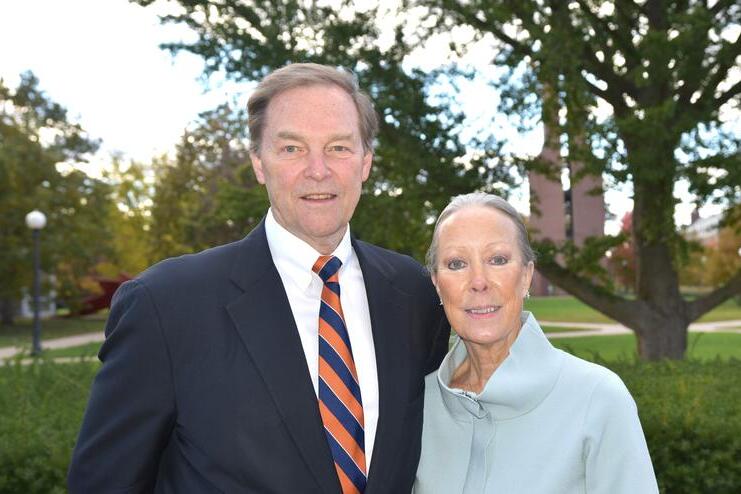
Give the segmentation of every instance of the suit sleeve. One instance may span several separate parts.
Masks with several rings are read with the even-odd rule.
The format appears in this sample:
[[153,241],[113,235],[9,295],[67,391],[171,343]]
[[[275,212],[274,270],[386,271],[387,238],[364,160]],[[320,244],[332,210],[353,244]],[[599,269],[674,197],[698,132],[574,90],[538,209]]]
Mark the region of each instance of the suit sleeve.
[[438,369],[444,357],[447,353],[449,349],[450,329],[450,325],[441,306],[437,303],[433,308],[434,314],[432,326],[433,338],[429,355],[425,371],[425,375]]
[[68,476],[68,485],[70,493],[122,493],[149,492],[153,490],[160,458],[172,431],[175,414],[175,401],[170,359],[157,311],[147,287],[139,281],[130,281],[120,287],[114,299],[106,328],[106,337],[99,354],[102,365],[93,383],[90,397],[72,459]]
[[585,456],[586,480],[586,493],[591,494],[650,494],[659,492],[649,453],[634,401],[626,387],[617,375],[610,373],[599,382],[595,389],[587,412],[585,426],[586,433]]

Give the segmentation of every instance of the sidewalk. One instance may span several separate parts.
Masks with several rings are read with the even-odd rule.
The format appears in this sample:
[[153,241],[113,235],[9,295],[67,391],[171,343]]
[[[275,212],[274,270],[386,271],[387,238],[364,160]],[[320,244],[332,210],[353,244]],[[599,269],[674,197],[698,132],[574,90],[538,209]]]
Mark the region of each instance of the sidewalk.
[[[631,330],[622,325],[613,323],[589,323],[567,322],[539,321],[541,326],[572,328],[584,329],[579,331],[557,332],[546,333],[547,338],[568,338],[573,337],[630,334]],[[53,339],[45,340],[41,343],[44,349],[53,349],[73,347],[95,342],[101,342],[105,340],[104,333],[90,333]],[[698,323],[692,323],[688,329],[692,332],[720,332],[741,333],[741,320]],[[19,347],[0,347],[0,364],[5,360],[11,358],[24,349]],[[54,361],[79,361],[79,358],[59,358]]]
[[[103,342],[105,338],[103,331],[99,333],[89,333],[53,339],[42,340],[42,349],[58,349],[78,346],[93,342]],[[18,347],[12,346],[10,347],[0,347],[0,361],[11,358],[25,349]]]
[[[625,326],[615,323],[588,323],[564,322],[538,321],[541,326],[573,328],[584,329],[579,331],[557,332],[546,333],[547,338],[563,338],[587,336],[594,336],[624,334],[629,334],[633,332]],[[741,333],[741,320],[730,320],[725,321],[694,323],[689,326],[689,332],[720,332]]]

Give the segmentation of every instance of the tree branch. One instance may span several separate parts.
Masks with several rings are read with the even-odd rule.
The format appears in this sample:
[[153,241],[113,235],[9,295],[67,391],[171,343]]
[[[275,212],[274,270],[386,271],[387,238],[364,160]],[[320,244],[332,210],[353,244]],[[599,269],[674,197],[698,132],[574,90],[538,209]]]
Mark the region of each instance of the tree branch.
[[687,303],[687,314],[690,322],[694,321],[720,304],[735,295],[741,294],[741,269],[725,284],[703,297],[695,300],[691,302]]
[[734,97],[741,93],[741,81],[738,82],[714,100],[714,107],[719,108],[729,100]]
[[586,279],[573,273],[554,261],[546,261],[538,264],[537,269],[551,281],[580,300],[621,323],[631,328],[638,328],[638,322],[645,311],[642,302],[629,300],[614,294]]
[[463,21],[471,26],[484,32],[490,32],[496,37],[510,46],[514,51],[523,56],[532,56],[533,53],[529,46],[522,43],[508,35],[501,29],[492,23],[488,23],[481,20],[474,14],[469,12],[456,12]]
[[709,11],[713,16],[717,15],[720,11],[729,7],[736,3],[736,0],[718,0]]

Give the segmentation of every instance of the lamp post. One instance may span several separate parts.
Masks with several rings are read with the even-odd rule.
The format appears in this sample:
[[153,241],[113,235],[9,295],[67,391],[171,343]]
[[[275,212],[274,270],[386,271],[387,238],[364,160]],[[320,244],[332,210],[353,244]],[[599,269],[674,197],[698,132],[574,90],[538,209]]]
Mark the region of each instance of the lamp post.
[[41,212],[36,209],[27,214],[25,220],[27,225],[32,231],[34,247],[34,278],[33,287],[34,291],[33,300],[34,311],[33,340],[32,355],[40,355],[41,351],[41,337],[40,314],[40,249],[39,244],[40,230],[44,228],[46,224],[46,216]]

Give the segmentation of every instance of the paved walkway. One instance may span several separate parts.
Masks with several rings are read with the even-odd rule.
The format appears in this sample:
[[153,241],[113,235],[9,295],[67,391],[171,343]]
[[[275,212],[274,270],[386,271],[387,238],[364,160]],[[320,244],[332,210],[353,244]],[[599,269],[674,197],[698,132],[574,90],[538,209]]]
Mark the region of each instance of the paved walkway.
[[[541,326],[572,328],[580,328],[580,331],[550,332],[545,335],[549,338],[563,338],[587,336],[594,336],[624,334],[630,334],[631,330],[622,325],[614,323],[588,323],[539,321]],[[90,333],[45,340],[43,342],[43,349],[55,349],[73,347],[95,342],[102,342],[105,334],[101,333]],[[692,332],[728,332],[741,334],[741,320],[698,323],[692,323],[688,329]],[[23,351],[25,349],[18,347],[0,347],[0,363]],[[59,357],[54,361],[80,361],[79,357]]]
[[[619,334],[629,334],[633,331],[624,326],[616,323],[587,323],[565,322],[538,321],[541,326],[572,328],[583,329],[578,331],[556,332],[550,332],[546,334],[548,338],[562,338],[586,336],[612,335]],[[730,320],[726,321],[695,323],[691,324],[688,329],[692,332],[722,332],[741,333],[741,320]]]

